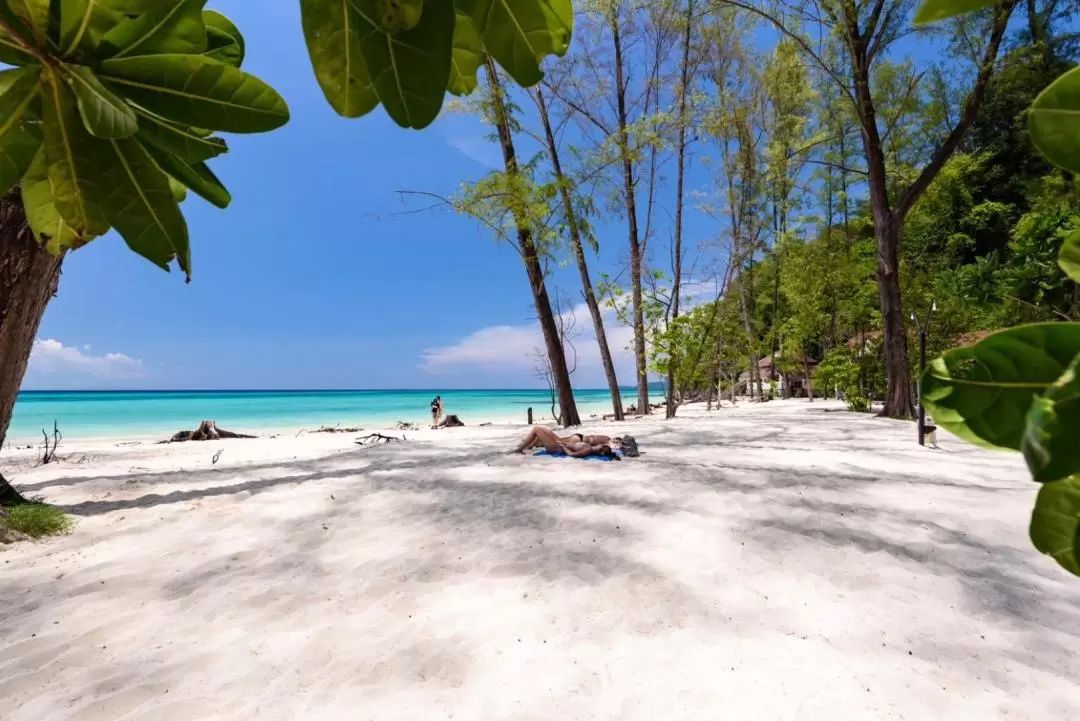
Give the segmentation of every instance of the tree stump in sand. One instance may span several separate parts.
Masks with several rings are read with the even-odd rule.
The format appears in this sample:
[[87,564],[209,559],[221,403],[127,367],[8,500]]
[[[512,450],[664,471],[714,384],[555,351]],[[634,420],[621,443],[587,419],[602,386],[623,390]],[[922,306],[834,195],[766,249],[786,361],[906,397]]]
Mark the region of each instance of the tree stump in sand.
[[204,420],[199,424],[198,428],[193,431],[181,431],[173,435],[167,442],[171,443],[174,442],[197,441],[229,439],[236,438],[256,438],[252,435],[241,434],[218,428],[215,421],[209,420]]
[[457,415],[451,414],[438,425],[437,428],[456,427],[462,427],[466,425],[461,421]]

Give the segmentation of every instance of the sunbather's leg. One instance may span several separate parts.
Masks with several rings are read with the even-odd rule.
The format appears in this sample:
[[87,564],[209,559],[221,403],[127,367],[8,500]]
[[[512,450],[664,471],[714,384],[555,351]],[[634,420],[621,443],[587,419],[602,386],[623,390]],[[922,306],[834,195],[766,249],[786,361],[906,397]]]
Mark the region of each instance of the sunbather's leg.
[[527,435],[513,452],[522,454],[525,450],[542,447],[550,453],[560,453],[564,452],[558,438],[553,432],[546,428],[541,426],[534,426]]

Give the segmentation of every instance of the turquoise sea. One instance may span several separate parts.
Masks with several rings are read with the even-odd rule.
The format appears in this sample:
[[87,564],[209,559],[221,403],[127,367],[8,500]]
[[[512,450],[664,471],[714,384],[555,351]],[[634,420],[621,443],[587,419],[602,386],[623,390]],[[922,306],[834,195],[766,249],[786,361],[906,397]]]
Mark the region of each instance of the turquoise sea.
[[[513,419],[524,424],[528,406],[539,416],[550,415],[550,400],[547,390],[452,390],[250,391],[24,391],[19,394],[7,439],[12,443],[40,441],[42,427],[51,430],[55,419],[65,439],[166,437],[179,430],[195,428],[201,419],[214,419],[220,427],[239,432],[256,432],[271,429],[314,428],[325,425],[374,427],[391,425],[397,421],[430,422],[429,402],[438,394],[442,396],[447,413],[458,414],[466,424]],[[575,390],[580,415],[611,412],[610,393],[606,390]],[[626,390],[623,399],[631,403],[634,391]]]

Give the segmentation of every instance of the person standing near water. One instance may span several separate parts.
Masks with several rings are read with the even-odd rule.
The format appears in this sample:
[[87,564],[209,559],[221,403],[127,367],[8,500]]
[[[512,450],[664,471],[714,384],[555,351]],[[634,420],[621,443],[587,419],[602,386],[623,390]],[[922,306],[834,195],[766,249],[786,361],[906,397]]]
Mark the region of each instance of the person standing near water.
[[440,396],[436,396],[430,404],[433,422],[433,426],[438,427],[440,421],[443,414],[443,403]]

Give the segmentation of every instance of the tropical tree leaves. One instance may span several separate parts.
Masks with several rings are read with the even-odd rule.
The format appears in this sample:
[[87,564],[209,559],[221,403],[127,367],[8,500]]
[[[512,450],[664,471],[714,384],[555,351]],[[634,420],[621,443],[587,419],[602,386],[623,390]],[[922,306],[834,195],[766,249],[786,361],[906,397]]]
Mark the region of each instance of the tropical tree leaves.
[[1062,270],[1075,282],[1080,283],[1080,229],[1073,233],[1065,240],[1059,253],[1058,263]]
[[1064,568],[1074,574],[1080,576],[1080,474],[1070,478],[1043,485],[1038,494],[1032,516],[1029,533],[1034,546],[1041,552],[1050,556]]
[[132,107],[103,85],[89,68],[81,66],[70,66],[66,68],[65,77],[77,99],[77,105],[85,127],[94,135],[101,138],[123,138],[132,135],[136,132],[138,124],[136,115]]
[[201,55],[179,54],[164,54],[106,60],[101,65],[101,76],[129,99],[150,111],[182,124],[216,130],[244,133],[266,132],[282,126],[289,120],[287,104],[275,90],[261,80],[230,65]]
[[381,102],[394,122],[405,127],[423,128],[436,118],[447,91],[459,95],[469,94],[476,88],[476,72],[486,53],[491,55],[519,85],[531,86],[544,77],[539,65],[548,55],[562,55],[568,49],[573,20],[571,0],[456,0],[452,3],[438,0],[301,0],[304,31],[315,75],[329,103],[341,116],[354,117],[366,114]]
[[1046,391],[1058,380],[1080,352],[1080,324],[1044,323],[1016,327],[990,335],[973,346],[950,350],[929,364],[922,378],[921,398],[937,424],[965,439],[980,445],[1020,450],[1028,413],[1035,398]]
[[328,102],[340,116],[354,118],[367,114],[380,103],[372,83],[363,58],[360,44],[361,30],[367,27],[349,0],[301,0],[302,24],[310,59],[318,82]]
[[1080,173],[1080,68],[1074,68],[1058,78],[1037,96],[1028,114],[1028,126],[1033,144],[1049,160],[1056,165],[1074,173]]
[[42,142],[41,132],[36,125],[28,122],[32,116],[32,105],[37,97],[40,85],[40,70],[36,68],[27,68],[0,73],[0,159],[0,195],[6,194],[20,179],[28,169]]
[[502,0],[475,0],[475,9],[472,15],[488,52],[515,81],[526,88],[535,85],[544,77],[539,64],[548,55],[563,56],[569,47],[573,23],[573,12],[570,0],[527,0],[523,2],[506,2]]
[[207,0],[181,0],[177,2],[158,3],[146,12],[129,19],[125,19],[106,34],[102,41],[106,54],[113,57],[143,56],[157,54],[197,54],[205,52],[207,47],[206,29],[203,20],[203,9]]
[[1067,369],[1050,387],[1045,394],[1034,400],[1028,413],[1022,445],[1022,450],[1033,479],[1039,482],[1050,482],[1059,480],[1080,472],[1080,446],[1072,430],[1080,426],[1080,355],[1077,355]]
[[361,22],[360,46],[363,59],[368,68],[374,89],[387,112],[398,125],[419,129],[428,126],[438,115],[449,82],[455,13],[451,4],[444,2],[427,2],[418,24],[407,30],[391,34],[382,29],[374,19],[357,10]]
[[[0,189],[5,191],[21,180],[23,202],[34,236],[52,253],[77,248],[113,227],[133,250],[166,270],[174,259],[189,276],[191,267],[188,228],[179,207],[189,188],[219,208],[229,205],[231,196],[205,162],[227,151],[226,143],[211,131],[261,132],[282,126],[289,118],[287,105],[271,87],[239,69],[246,48],[240,30],[222,14],[204,10],[205,0],[0,0],[5,33],[0,36],[0,60],[18,60],[26,67],[0,73]],[[38,21],[46,23],[41,38],[33,28]]]

